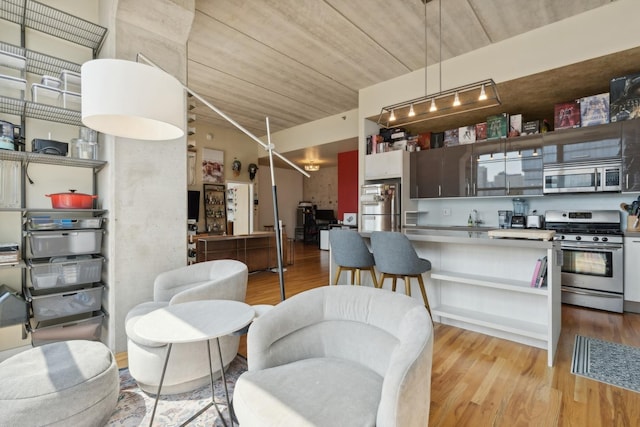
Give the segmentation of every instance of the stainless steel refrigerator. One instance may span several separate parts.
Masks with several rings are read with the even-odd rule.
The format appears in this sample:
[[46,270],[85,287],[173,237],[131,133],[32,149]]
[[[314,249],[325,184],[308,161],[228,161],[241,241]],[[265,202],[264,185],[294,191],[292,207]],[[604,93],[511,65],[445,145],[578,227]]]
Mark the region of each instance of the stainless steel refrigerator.
[[360,199],[362,223],[361,231],[365,232],[376,231],[400,231],[401,226],[400,183],[399,181],[362,185]]

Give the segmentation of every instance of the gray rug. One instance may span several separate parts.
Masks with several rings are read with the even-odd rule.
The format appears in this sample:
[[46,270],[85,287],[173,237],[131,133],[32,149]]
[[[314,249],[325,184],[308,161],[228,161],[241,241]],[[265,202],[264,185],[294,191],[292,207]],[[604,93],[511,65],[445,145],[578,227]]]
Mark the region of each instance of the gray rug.
[[640,392],[640,348],[614,343],[592,338],[576,335],[573,355],[571,373],[637,392]]
[[[117,406],[106,426],[132,427],[137,426],[148,426],[156,395],[150,395],[141,390],[126,368],[120,370],[120,393]],[[154,420],[154,426],[176,426],[187,420],[210,402],[211,397],[210,386],[206,385],[193,391],[179,394],[162,396],[159,401]],[[229,396],[232,397],[234,385],[237,379],[247,368],[246,359],[239,355],[231,363],[226,372],[227,387],[229,391]],[[211,407],[188,425],[193,427],[208,426],[224,426],[219,419],[215,407]],[[214,380],[215,400],[228,426],[229,424],[229,416],[222,379]]]

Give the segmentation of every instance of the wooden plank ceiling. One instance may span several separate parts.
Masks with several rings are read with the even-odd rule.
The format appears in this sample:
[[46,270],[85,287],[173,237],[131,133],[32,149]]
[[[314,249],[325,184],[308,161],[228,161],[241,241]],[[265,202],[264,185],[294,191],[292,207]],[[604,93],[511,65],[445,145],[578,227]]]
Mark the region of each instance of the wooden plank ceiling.
[[[420,0],[196,0],[196,13],[188,44],[188,85],[257,136],[266,134],[265,117],[269,117],[271,132],[277,131],[358,108],[358,90],[425,67],[425,58],[429,65],[439,62],[440,39],[443,60],[474,50],[606,4],[614,0],[441,0],[442,10],[439,14],[440,0],[429,1],[426,6],[428,47],[425,51],[425,4]],[[198,119],[220,126],[229,125],[203,105],[198,105],[194,111]],[[346,151],[342,141],[340,148],[316,150],[316,156],[335,156],[335,150]],[[300,152],[286,155],[295,162],[306,155]],[[319,159],[319,163],[332,164],[336,158]],[[439,32],[439,19],[442,19],[442,38]]]

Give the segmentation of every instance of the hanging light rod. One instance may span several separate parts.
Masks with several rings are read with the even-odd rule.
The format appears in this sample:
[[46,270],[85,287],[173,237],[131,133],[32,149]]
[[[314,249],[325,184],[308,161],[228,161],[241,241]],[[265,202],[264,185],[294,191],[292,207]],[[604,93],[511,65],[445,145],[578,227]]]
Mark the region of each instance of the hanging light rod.
[[495,82],[491,78],[478,82],[458,87],[383,107],[382,107],[377,124],[387,127],[401,126],[462,113],[498,106],[502,104]]

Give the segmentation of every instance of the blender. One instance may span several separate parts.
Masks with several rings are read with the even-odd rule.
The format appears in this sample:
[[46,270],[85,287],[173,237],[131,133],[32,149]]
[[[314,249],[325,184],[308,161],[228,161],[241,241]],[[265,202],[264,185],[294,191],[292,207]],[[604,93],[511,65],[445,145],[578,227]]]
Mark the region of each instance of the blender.
[[525,228],[526,224],[526,217],[528,210],[528,204],[526,200],[522,198],[512,198],[513,206],[513,214],[511,218],[511,228]]

